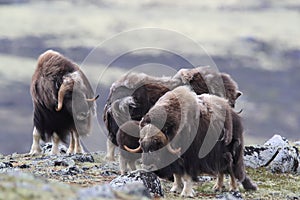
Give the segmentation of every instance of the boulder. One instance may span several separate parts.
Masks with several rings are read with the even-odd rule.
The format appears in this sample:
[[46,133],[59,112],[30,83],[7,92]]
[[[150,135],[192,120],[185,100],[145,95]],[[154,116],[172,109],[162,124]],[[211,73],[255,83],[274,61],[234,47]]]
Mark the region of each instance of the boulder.
[[125,175],[123,175],[119,176],[111,181],[110,184],[113,188],[119,190],[123,191],[124,190],[126,191],[128,188],[127,184],[133,184],[131,183],[143,185],[147,188],[148,193],[156,197],[163,197],[164,195],[159,178],[154,173],[145,171],[143,170],[138,170]]
[[299,166],[300,158],[299,151],[297,147],[291,145],[287,139],[279,135],[275,135],[267,141],[262,145],[246,146],[244,154],[245,165],[249,167],[255,168],[262,167],[266,167],[273,172],[286,173],[300,173],[300,164]]

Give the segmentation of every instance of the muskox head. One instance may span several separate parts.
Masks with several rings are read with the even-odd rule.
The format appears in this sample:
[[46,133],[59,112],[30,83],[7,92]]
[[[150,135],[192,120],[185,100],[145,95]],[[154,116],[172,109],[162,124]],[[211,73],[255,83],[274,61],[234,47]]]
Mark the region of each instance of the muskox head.
[[171,142],[165,134],[158,128],[155,125],[151,124],[147,124],[141,129],[140,134],[140,141],[139,139],[140,146],[135,149],[131,149],[125,146],[124,146],[126,150],[132,153],[136,153],[142,151],[142,162],[145,168],[151,170],[157,169],[166,166],[162,163],[172,163],[168,161],[171,158],[176,159],[181,152],[181,148],[174,148],[171,146]]

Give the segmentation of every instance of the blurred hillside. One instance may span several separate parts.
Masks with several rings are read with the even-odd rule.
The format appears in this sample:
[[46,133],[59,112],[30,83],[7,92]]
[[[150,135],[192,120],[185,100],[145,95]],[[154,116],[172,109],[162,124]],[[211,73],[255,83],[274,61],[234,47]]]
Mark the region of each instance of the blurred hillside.
[[[106,40],[123,31],[146,27],[154,27],[176,31],[190,38],[203,47],[207,53],[213,60],[220,71],[229,72],[238,83],[241,91],[245,94],[238,100],[237,110],[243,109],[242,115],[244,119],[246,140],[250,143],[261,142],[278,132],[291,140],[300,138],[299,126],[300,116],[300,94],[298,88],[300,81],[300,0],[279,1],[275,0],[257,0],[240,2],[236,0],[225,1],[217,0],[209,0],[197,2],[189,0],[183,2],[178,0],[172,1],[114,1],[76,0],[68,1],[0,0],[0,96],[0,153],[6,154],[14,152],[24,153],[29,151],[32,137],[32,106],[29,88],[31,77],[35,68],[37,56],[48,49],[55,49],[81,65],[100,95],[98,102],[98,119],[95,119],[95,127],[91,136],[83,141],[90,151],[104,150],[105,138],[105,130],[96,124],[102,117],[102,109],[105,103],[111,83],[134,66],[155,61],[176,69],[187,67],[187,63],[166,53],[156,54],[147,51],[128,54],[125,60],[112,63],[110,73],[101,78],[101,73],[106,69],[106,62],[114,59],[114,52],[120,49],[131,50],[142,38],[124,41],[108,48],[102,48],[99,54],[99,59],[105,62],[84,63],[85,59],[93,49]],[[190,57],[197,61],[199,65],[203,65],[206,55],[194,51],[180,42],[171,38],[160,42],[171,49],[180,47]]]

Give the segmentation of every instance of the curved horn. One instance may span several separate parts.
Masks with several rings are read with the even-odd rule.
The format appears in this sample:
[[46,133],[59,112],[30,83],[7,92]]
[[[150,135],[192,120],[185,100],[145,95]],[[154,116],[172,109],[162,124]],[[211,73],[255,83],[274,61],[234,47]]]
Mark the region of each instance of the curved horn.
[[132,149],[130,148],[125,145],[123,145],[124,149],[129,152],[132,153],[138,153],[142,151],[140,144],[139,147],[135,148],[136,149]]
[[68,90],[72,89],[74,82],[72,81],[63,81],[63,82],[60,87],[58,93],[58,105],[56,109],[56,111],[60,111],[62,108],[65,94]]
[[98,95],[95,97],[90,99],[86,99],[86,101],[91,102],[92,102],[96,101],[99,97],[99,95]]
[[239,111],[235,113],[240,114],[243,112],[243,109],[242,109]]
[[178,149],[173,149],[170,143],[167,145],[167,149],[171,154],[178,155],[181,153],[181,147],[177,148]]

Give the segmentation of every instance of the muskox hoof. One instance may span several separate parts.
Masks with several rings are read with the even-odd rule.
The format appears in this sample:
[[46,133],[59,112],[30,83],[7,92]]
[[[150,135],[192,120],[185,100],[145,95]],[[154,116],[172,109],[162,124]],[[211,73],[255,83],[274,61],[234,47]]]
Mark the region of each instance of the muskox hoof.
[[195,193],[193,189],[189,190],[183,190],[180,196],[182,197],[193,198],[195,197]]
[[234,187],[230,187],[229,190],[231,192],[239,192],[239,189],[236,187],[232,188]]
[[42,151],[40,147],[36,147],[38,148],[31,148],[31,149],[28,155],[33,156],[39,155],[42,154]]
[[183,188],[181,186],[175,185],[174,187],[174,184],[170,190],[170,192],[174,193],[179,194],[181,193]]
[[224,185],[222,186],[221,184],[221,186],[217,184],[216,183],[213,187],[214,192],[220,192],[224,191],[225,187]]

